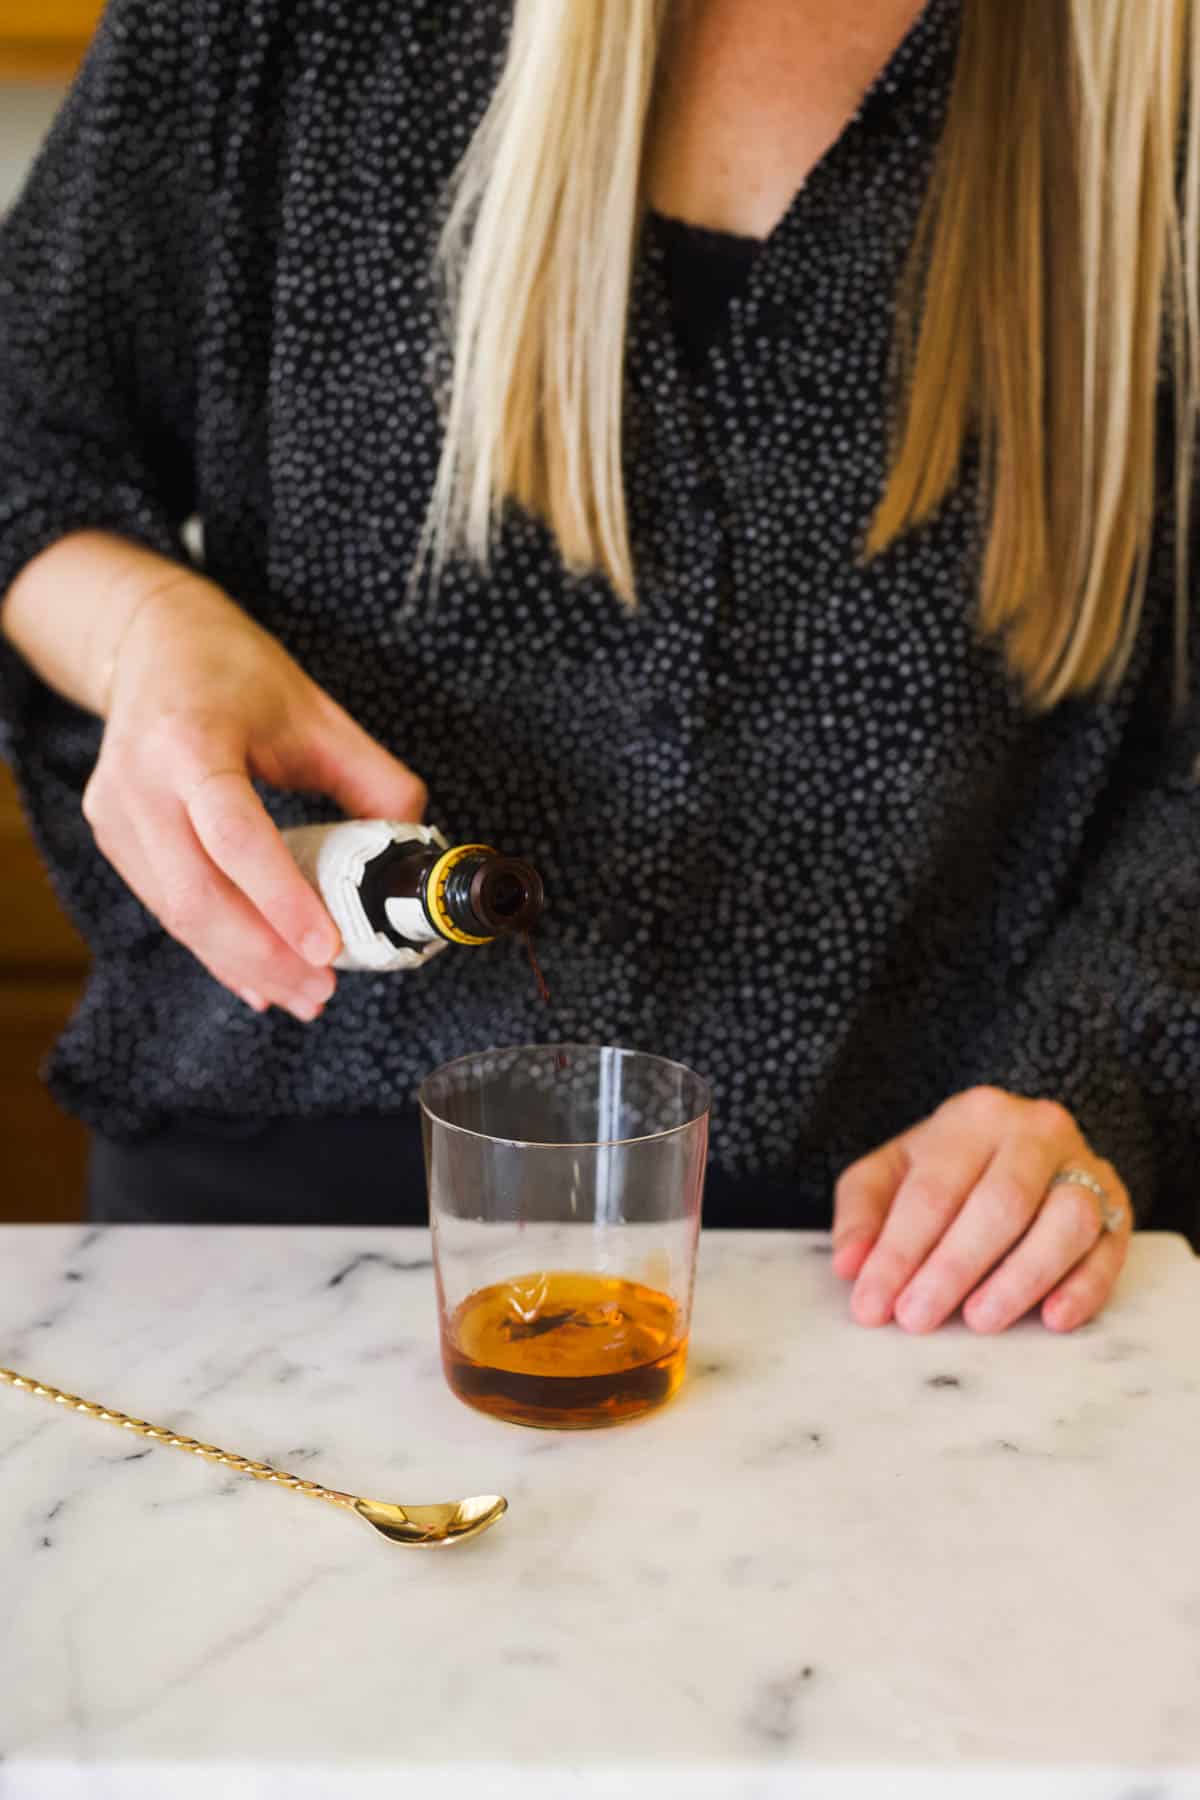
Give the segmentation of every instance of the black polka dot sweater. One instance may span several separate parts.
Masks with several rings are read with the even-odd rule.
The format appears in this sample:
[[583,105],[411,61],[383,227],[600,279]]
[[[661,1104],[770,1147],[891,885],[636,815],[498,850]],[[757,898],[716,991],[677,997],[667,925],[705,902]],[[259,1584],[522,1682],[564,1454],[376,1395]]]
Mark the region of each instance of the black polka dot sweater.
[[[250,1013],[165,935],[96,852],[79,806],[101,727],[44,690],[9,650],[3,662],[3,737],[59,891],[96,952],[86,997],[51,1062],[62,1102],[113,1138],[139,1138],[170,1118],[408,1112],[420,1077],[441,1060],[482,1044],[566,1037],[635,1044],[685,1059],[715,1081],[714,1159],[731,1172],[794,1177],[797,1223],[828,1218],[831,1174],[962,1088],[982,1081],[1062,1100],[1131,1184],[1143,1218],[1180,1219],[1192,1204],[1200,1138],[1200,874],[1195,717],[1168,729],[1172,544],[1164,521],[1145,628],[1120,693],[1031,718],[976,626],[977,496],[972,470],[935,522],[867,566],[858,553],[884,478],[893,297],[940,128],[955,45],[955,0],[934,0],[755,261],[706,357],[696,366],[674,332],[662,234],[645,232],[631,300],[626,469],[642,604],[630,614],[600,578],[567,579],[543,526],[515,512],[505,521],[491,576],[454,569],[435,598],[405,589],[438,455],[436,295],[427,270],[440,193],[485,105],[502,60],[507,8],[498,0],[114,0],[94,51],[0,240],[0,588],[60,534],[99,525],[179,557],[184,520],[203,518],[208,571],[374,734],[429,780],[432,818],[455,838],[485,838],[539,863],[550,895],[542,952],[554,999],[544,1010],[517,945],[447,953],[418,975],[348,975],[317,1025]],[[313,797],[273,795],[281,824],[334,816]]]

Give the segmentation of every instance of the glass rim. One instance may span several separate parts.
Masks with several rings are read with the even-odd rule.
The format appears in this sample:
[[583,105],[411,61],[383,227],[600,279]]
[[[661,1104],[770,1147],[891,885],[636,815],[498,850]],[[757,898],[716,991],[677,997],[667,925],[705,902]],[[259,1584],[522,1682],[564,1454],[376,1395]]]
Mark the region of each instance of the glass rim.
[[[515,1046],[493,1046],[486,1050],[466,1053],[439,1066],[423,1079],[418,1089],[417,1100],[423,1115],[441,1128],[484,1143],[510,1145],[526,1149],[565,1150],[592,1150],[628,1147],[644,1143],[659,1142],[693,1127],[709,1116],[712,1104],[712,1083],[683,1062],[654,1053],[617,1045],[587,1044],[567,1041]],[[558,1054],[585,1051],[595,1056],[607,1053],[637,1059],[680,1071],[696,1084],[701,1093],[703,1104],[689,1117],[676,1124],[632,1137],[574,1140],[529,1139],[476,1130],[443,1117],[428,1100],[426,1091],[434,1081],[465,1064],[476,1062],[484,1058],[509,1054]]]

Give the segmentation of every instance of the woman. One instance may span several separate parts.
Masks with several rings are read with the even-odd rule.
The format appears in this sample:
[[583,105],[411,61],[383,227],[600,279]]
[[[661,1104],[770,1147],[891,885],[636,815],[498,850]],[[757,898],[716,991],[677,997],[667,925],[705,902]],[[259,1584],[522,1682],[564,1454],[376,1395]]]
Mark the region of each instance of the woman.
[[[1135,1217],[1185,1224],[1200,1133],[1198,714],[1183,708],[1187,564],[1171,520],[1190,483],[1197,358],[1196,186],[1176,219],[1173,171],[1182,118],[1185,0],[868,0],[854,9],[796,0],[366,0],[298,9],[281,0],[117,0],[0,247],[0,520],[7,738],[48,863],[97,956],[85,1000],[52,1063],[55,1091],[94,1128],[96,1217],[391,1218],[419,1185],[412,1093],[432,1064],[481,1043],[570,1037],[640,1043],[703,1068],[717,1084],[710,1219],[828,1225],[859,1323],[932,1330],[963,1304],[972,1328],[998,1331],[1035,1306],[1056,1331],[1082,1324],[1112,1291]],[[415,977],[332,976],[333,926],[292,868],[275,828],[322,817],[420,815],[440,824],[531,857],[548,881],[549,1016],[515,956],[453,951]],[[191,513],[204,521],[202,570],[180,537]]]

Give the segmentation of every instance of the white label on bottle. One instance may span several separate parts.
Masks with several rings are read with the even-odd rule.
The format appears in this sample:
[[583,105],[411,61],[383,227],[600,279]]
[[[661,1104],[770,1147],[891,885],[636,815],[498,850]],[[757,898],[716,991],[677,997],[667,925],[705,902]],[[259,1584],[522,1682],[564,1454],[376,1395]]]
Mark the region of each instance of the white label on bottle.
[[421,900],[414,897],[391,897],[384,902],[385,915],[396,932],[410,942],[423,943],[434,941],[439,936],[430,923]]
[[343,950],[335,961],[334,968],[385,971],[415,968],[448,946],[424,920],[424,931],[403,932],[422,948],[398,948],[381,932],[374,932],[363,910],[358,890],[366,865],[392,843],[416,841],[424,846],[446,847],[441,834],[430,827],[384,820],[347,821],[336,825],[290,828],[283,835],[301,872],[322,897],[343,938]]

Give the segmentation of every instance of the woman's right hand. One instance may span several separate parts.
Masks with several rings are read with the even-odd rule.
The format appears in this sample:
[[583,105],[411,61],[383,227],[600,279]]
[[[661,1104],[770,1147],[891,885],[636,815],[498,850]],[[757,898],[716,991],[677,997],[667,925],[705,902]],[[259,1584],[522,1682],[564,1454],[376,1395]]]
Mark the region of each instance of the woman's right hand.
[[281,645],[206,579],[183,569],[152,589],[133,607],[114,659],[103,711],[107,720],[99,758],[82,805],[101,851],[145,906],[217,979],[258,1011],[275,1003],[304,1020],[314,1020],[335,988],[331,963],[341,946],[337,929],[319,898],[300,873],[251,783],[252,774],[277,787],[318,791],[334,797],[348,816],[421,819],[427,798],[421,779],[378,744],[298,666]]

